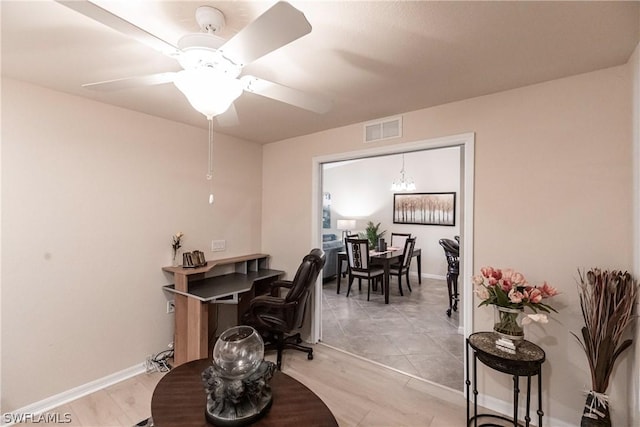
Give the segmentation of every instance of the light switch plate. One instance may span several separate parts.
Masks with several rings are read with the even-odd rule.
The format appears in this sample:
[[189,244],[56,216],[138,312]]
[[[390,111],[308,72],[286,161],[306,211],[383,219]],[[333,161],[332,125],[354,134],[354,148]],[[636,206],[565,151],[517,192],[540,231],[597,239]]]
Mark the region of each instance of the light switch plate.
[[226,241],[224,240],[212,240],[211,247],[211,251],[224,251],[226,248]]

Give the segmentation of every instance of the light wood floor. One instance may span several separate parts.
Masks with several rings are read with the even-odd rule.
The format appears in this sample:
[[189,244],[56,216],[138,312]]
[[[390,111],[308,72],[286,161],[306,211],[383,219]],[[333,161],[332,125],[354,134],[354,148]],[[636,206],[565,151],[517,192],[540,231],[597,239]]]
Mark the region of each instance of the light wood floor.
[[[290,350],[285,352],[283,363],[283,371],[306,385],[324,401],[336,417],[340,426],[384,426],[449,427],[466,425],[466,402],[462,394],[397,372],[320,344],[314,347],[314,360],[308,361],[304,353]],[[138,422],[150,416],[151,397],[156,384],[164,373],[142,374],[48,412],[70,415],[72,422],[64,425],[94,427],[133,426]],[[268,353],[267,360],[274,360],[274,355]]]

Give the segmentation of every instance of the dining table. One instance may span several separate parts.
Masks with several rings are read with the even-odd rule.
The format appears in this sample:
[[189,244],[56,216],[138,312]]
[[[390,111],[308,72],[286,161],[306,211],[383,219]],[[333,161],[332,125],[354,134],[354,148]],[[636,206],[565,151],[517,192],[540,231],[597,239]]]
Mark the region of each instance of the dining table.
[[[390,300],[390,265],[391,265],[397,262],[401,262],[404,250],[401,248],[388,247],[386,251],[370,251],[370,263],[373,264],[382,266],[384,270],[383,281],[385,301],[385,304],[389,304]],[[421,285],[421,250],[418,248],[414,248],[413,255],[411,255],[417,259],[418,281]]]
[[[403,252],[403,248],[388,247],[386,251],[379,252],[375,251],[370,251],[370,262],[373,264],[380,265],[384,268],[383,284],[385,299],[385,304],[389,304],[390,296],[390,265],[402,259]],[[342,260],[347,261],[347,254],[345,250],[337,253],[337,262],[338,266],[337,277],[337,293],[340,294],[340,284],[342,272],[341,270]],[[418,248],[414,248],[412,257],[416,257],[417,263],[418,281],[421,285],[421,250]]]

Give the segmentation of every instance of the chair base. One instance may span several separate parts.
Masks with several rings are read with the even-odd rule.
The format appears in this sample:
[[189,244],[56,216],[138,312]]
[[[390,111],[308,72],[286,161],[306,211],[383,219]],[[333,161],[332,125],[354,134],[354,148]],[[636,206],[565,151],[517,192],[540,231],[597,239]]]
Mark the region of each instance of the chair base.
[[313,360],[313,349],[307,346],[301,345],[302,341],[300,333],[293,334],[295,335],[285,336],[279,333],[275,336],[271,334],[266,338],[263,336],[265,343],[265,351],[275,349],[277,352],[277,358],[276,365],[278,370],[281,371],[282,359],[282,352],[286,349],[293,349],[306,352],[308,360]]

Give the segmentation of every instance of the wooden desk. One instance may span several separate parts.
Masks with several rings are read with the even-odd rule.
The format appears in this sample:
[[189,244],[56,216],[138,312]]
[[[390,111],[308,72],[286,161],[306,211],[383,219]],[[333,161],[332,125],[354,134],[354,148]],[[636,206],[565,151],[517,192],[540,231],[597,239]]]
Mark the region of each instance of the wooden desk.
[[[212,363],[209,359],[203,359],[190,362],[175,368],[163,377],[155,388],[151,402],[151,412],[154,424],[158,427],[188,426],[199,427],[211,427],[205,417],[206,396],[201,378],[202,371]],[[337,427],[338,423],[326,404],[316,395],[304,385],[280,371],[276,371],[270,383],[273,395],[273,403],[271,408],[262,419],[251,425],[266,427],[297,427],[301,426],[318,427]]]
[[[390,286],[389,285],[390,280],[389,267],[393,262],[402,258],[403,250],[398,250],[390,252],[376,255],[371,255],[370,258],[371,262],[382,265],[385,271],[383,280],[385,295],[385,304],[389,303]],[[337,253],[337,262],[338,266],[337,275],[337,293],[340,294],[341,270],[341,265],[342,261],[347,261],[347,253],[343,251]],[[417,258],[417,268],[419,285],[421,283],[421,249],[414,247],[413,256]]]
[[[253,254],[244,256],[208,261],[205,266],[197,268],[163,267],[163,271],[173,274],[175,283],[162,288],[175,294],[175,320],[174,361],[176,366],[192,360],[208,357],[208,339],[209,303],[238,304],[238,318],[242,315],[253,296],[267,292],[267,284],[279,278],[285,272],[268,268],[268,254]],[[211,273],[220,273],[218,275],[207,277]]]

